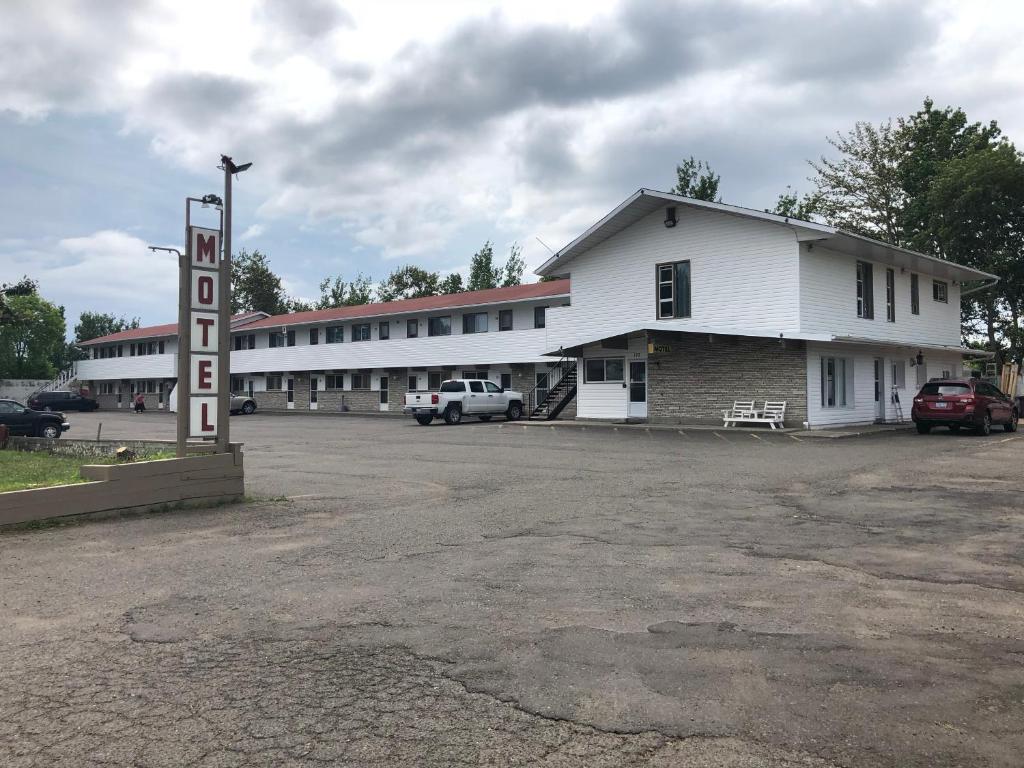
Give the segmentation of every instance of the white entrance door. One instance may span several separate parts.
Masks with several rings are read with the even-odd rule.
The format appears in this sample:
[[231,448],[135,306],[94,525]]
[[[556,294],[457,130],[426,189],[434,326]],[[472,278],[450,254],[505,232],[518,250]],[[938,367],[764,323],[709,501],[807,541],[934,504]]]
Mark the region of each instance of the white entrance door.
[[633,418],[646,418],[648,413],[647,406],[647,366],[646,361],[629,361],[629,388],[628,417]]
[[379,411],[389,411],[389,376],[385,374],[380,376],[379,403]]
[[316,375],[310,375],[310,385],[309,408],[311,410],[318,410],[319,377]]

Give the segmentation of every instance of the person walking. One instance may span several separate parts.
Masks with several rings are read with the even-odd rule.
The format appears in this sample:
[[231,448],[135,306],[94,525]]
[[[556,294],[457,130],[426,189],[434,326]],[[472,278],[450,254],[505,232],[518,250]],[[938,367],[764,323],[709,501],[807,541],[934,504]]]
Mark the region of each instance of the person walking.
[[138,414],[145,412],[145,400],[143,392],[139,392],[134,399],[135,413]]

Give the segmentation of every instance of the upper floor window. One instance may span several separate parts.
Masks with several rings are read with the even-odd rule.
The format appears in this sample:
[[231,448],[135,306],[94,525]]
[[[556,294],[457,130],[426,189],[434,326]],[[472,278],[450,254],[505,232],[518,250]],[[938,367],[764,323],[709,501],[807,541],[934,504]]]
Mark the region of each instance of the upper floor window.
[[918,274],[914,273],[911,276],[911,313],[917,316],[920,312],[919,283],[919,278]]
[[451,334],[451,316],[441,316],[439,317],[433,317],[428,319],[428,336],[445,336]]
[[269,346],[272,348],[288,346],[289,347],[295,346],[295,330],[290,330],[286,332],[271,332],[269,335]]
[[328,344],[344,342],[344,327],[341,326],[326,327],[325,339]]
[[485,312],[469,313],[463,315],[463,333],[467,334],[474,333],[483,333],[488,331],[488,314]]
[[937,302],[948,303],[948,284],[943,281],[934,280],[933,283],[933,299]]
[[673,263],[657,265],[657,302],[659,319],[676,318],[687,318],[691,316],[691,269],[689,260]]
[[513,310],[509,309],[499,311],[499,331],[508,331],[513,330]]
[[370,323],[352,324],[352,342],[363,341],[367,341],[371,339]]
[[862,318],[873,319],[873,265],[859,260],[856,264],[856,283],[857,315]]
[[895,271],[890,268],[886,268],[886,316],[888,322],[895,322],[896,318],[895,311]]
[[309,329],[309,345],[317,345],[319,342],[319,328],[314,327]]
[[534,328],[546,328],[546,306],[539,306],[534,308]]
[[407,322],[407,338],[416,338],[418,335],[418,319],[408,319]]
[[378,336],[380,340],[388,340],[390,336],[390,330],[389,321],[380,321],[378,325]]
[[[160,341],[158,345],[158,350],[159,354],[164,354],[165,352],[165,343],[164,341]],[[120,356],[120,348],[119,351],[119,355],[117,356]]]

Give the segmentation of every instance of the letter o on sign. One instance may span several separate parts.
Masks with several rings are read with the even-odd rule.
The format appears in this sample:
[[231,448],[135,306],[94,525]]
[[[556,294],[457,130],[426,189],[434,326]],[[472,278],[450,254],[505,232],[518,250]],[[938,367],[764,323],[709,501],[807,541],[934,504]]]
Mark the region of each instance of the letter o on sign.
[[214,283],[213,278],[207,275],[200,275],[197,282],[198,293],[197,298],[199,304],[207,306],[212,306],[214,301]]

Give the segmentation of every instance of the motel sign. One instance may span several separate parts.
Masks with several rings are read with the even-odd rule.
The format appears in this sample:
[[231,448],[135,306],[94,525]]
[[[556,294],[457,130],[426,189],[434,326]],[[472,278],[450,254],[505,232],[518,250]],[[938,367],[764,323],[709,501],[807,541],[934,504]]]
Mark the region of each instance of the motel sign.
[[221,280],[230,278],[221,273],[224,263],[220,257],[220,231],[198,227],[189,227],[188,272],[182,275],[183,283],[189,286],[188,322],[187,345],[183,345],[179,354],[188,355],[188,398],[189,438],[216,438],[218,434],[218,398],[220,394],[220,369],[226,350],[221,349],[220,341],[222,325],[230,322],[227,316],[228,308],[221,305]]

